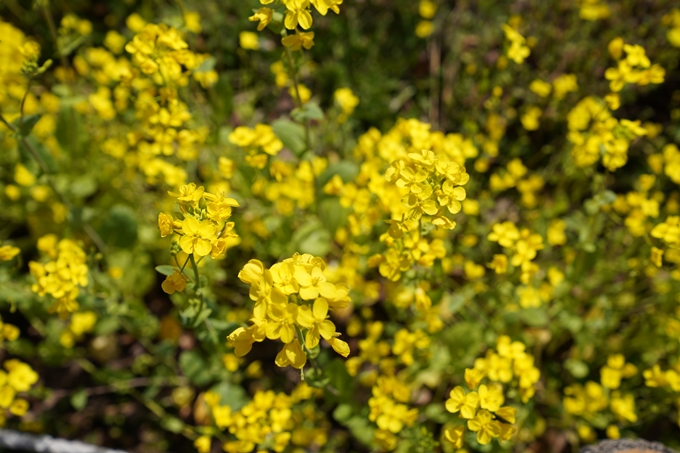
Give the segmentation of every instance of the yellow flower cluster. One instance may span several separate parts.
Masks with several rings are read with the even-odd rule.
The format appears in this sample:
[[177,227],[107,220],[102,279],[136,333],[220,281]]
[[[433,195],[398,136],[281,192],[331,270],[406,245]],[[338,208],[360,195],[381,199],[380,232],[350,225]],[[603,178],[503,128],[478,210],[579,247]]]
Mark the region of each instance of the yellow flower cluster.
[[569,113],[567,118],[569,131],[567,138],[573,145],[572,154],[575,164],[579,167],[586,167],[594,164],[601,158],[604,166],[613,171],[625,165],[628,159],[628,150],[632,141],[647,134],[647,130],[640,125],[640,121],[633,121],[624,119],[618,120],[613,117],[605,102],[595,97],[589,96],[580,101]]
[[657,363],[650,369],[648,369],[643,372],[643,376],[645,379],[645,386],[655,388],[662,387],[667,387],[676,392],[680,391],[680,371],[676,365],[674,369],[670,369],[663,371]]
[[632,236],[639,237],[643,236],[650,231],[650,227],[647,221],[650,218],[657,218],[659,215],[659,201],[654,193],[647,193],[650,188],[650,183],[653,184],[654,179],[646,178],[642,175],[640,179],[643,183],[639,192],[634,191],[618,195],[612,206],[615,212],[621,215],[626,215],[624,222]]
[[[447,411],[451,413],[458,413],[461,418],[467,420],[467,429],[476,433],[477,441],[483,445],[489,444],[494,437],[503,441],[510,440],[518,430],[515,426],[517,409],[504,405],[505,397],[502,383],[511,383],[515,377],[522,401],[526,403],[534,394],[536,384],[540,377],[540,372],[534,365],[534,358],[525,351],[525,345],[506,336],[501,336],[497,342],[497,351],[488,350],[485,358],[477,358],[473,368],[465,369],[465,381],[470,391],[466,391],[461,385],[454,388],[445,404]],[[443,437],[457,448],[462,448],[466,429],[466,425],[457,425],[444,430]],[[486,378],[492,382],[488,385],[480,383]]]
[[322,337],[340,356],[347,357],[350,351],[348,344],[340,339],[334,323],[328,319],[330,311],[345,308],[350,302],[348,286],[342,283],[336,284],[327,281],[326,264],[323,259],[307,254],[296,254],[266,270],[260,260],[250,260],[239,273],[239,279],[250,286],[250,297],[255,303],[251,320],[254,324],[248,328],[240,327],[227,337],[234,347],[236,357],[242,357],[250,351],[254,342],[260,342],[267,338],[271,340],[280,339],[285,345],[274,360],[279,367],[291,366],[301,370],[307,362],[307,356],[318,346]]
[[[594,381],[587,381],[585,385],[577,384],[566,387],[564,391],[565,396],[563,400],[564,408],[567,413],[581,417],[586,423],[580,422],[576,425],[579,435],[584,442],[593,442],[596,438],[595,433],[590,425],[594,419],[599,428],[607,428],[608,437],[616,438],[620,436],[617,424],[632,424],[638,420],[634,395],[629,393],[623,393],[619,391],[610,391]],[[608,407],[611,415],[604,413]]]
[[670,12],[662,17],[662,23],[672,28],[667,32],[667,38],[670,44],[676,47],[680,47],[680,9],[675,8]]
[[[275,16],[275,10],[280,8],[283,15],[283,24],[286,29],[291,31],[287,36],[282,37],[282,44],[295,50],[302,48],[309,49],[314,45],[314,32],[306,32],[301,30],[309,30],[313,24],[312,11],[312,5],[318,13],[324,16],[331,10],[337,14],[339,13],[339,7],[343,2],[343,0],[277,0],[274,8],[266,6],[260,8],[248,19],[253,22],[258,22],[258,31],[261,31],[271,23]],[[261,5],[270,5],[275,3],[275,0],[260,0]]]
[[602,0],[580,0],[580,6],[579,15],[582,19],[591,21],[595,21],[608,18],[610,15],[610,9],[606,2]]
[[[462,202],[466,197],[466,192],[461,186],[468,182],[469,176],[463,167],[446,156],[438,156],[432,150],[423,150],[418,153],[409,153],[406,158],[396,159],[385,172],[385,181],[394,185],[391,192],[400,198],[401,206],[391,206],[392,218],[389,231],[380,237],[388,246],[388,250],[384,253],[372,256],[369,261],[369,267],[379,266],[381,275],[395,281],[415,263],[431,268],[434,258],[443,258],[445,252],[441,240],[428,241],[421,236],[421,226],[424,220],[436,227],[447,229],[454,229],[457,223],[449,218],[445,213],[456,214],[462,210]],[[390,190],[387,186],[381,190]]]
[[88,285],[88,277],[87,254],[71,239],[58,239],[56,235],[50,234],[39,238],[38,243],[38,249],[46,255],[50,260],[45,263],[33,261],[29,262],[29,269],[36,281],[31,287],[32,291],[42,296],[48,294],[55,299],[49,309],[50,312],[57,312],[60,317],[67,318],[69,313],[77,311],[79,306],[76,300],[79,294],[79,287],[84,287]]
[[[208,405],[216,427],[220,430],[226,429],[237,439],[224,442],[222,446],[226,453],[249,453],[253,451],[263,451],[263,447],[280,453],[287,449],[291,444],[300,447],[308,447],[313,444],[320,446],[326,445],[328,428],[326,419],[319,416],[313,405],[300,404],[316,395],[314,389],[302,383],[289,395],[267,391],[258,390],[251,401],[234,413],[229,405],[220,405],[220,395],[207,391],[203,398]],[[210,436],[202,436],[195,443],[199,453],[206,453],[210,451]]]
[[249,166],[261,169],[265,167],[268,161],[268,156],[276,156],[283,148],[283,144],[280,139],[276,136],[271,126],[263,124],[257,124],[253,129],[246,126],[239,126],[227,137],[231,143],[244,149],[246,153],[245,161]]
[[[354,356],[346,361],[346,368],[351,376],[357,376],[363,364],[368,363],[379,368],[382,373],[387,375],[395,373],[395,365],[393,360],[388,358],[391,352],[391,347],[388,341],[380,339],[384,331],[384,324],[379,321],[366,323],[364,336],[358,342],[359,355]],[[368,382],[370,386],[375,382],[378,376],[377,370],[373,369],[365,374],[361,382]]]
[[[40,53],[40,45],[26,37],[22,31],[0,18],[0,34],[3,38],[0,50],[0,108],[5,119],[11,122],[19,118],[22,101],[24,114],[28,115],[46,111],[51,114],[57,113],[59,107],[58,98],[50,93],[46,93],[39,97],[31,93],[27,94],[28,80],[26,74],[31,74],[38,70],[37,63]],[[42,118],[34,128],[34,134],[42,141],[46,140],[54,131],[57,117],[46,114],[47,118]],[[16,147],[16,139],[13,134],[4,133],[1,138],[0,145],[5,149],[12,149]],[[8,184],[5,188],[6,195],[14,201],[19,198],[18,187]],[[53,149],[56,145],[56,140],[52,136],[47,145],[48,149]],[[6,126],[0,121],[0,132],[9,131]]]
[[273,203],[277,213],[287,217],[293,215],[296,209],[303,209],[312,205],[316,199],[315,185],[317,177],[325,170],[327,162],[324,158],[313,157],[311,161],[305,160],[300,161],[297,165],[279,160],[271,163],[269,170],[274,180],[258,179],[253,187],[255,193],[262,192],[265,198]]
[[[11,415],[22,416],[25,414],[29,407],[28,401],[22,398],[17,398],[17,394],[28,391],[38,380],[38,374],[27,364],[16,359],[4,361],[3,366],[7,371],[0,370],[0,408],[4,409],[8,409]],[[0,426],[4,425],[8,414],[4,413],[0,413]]]
[[637,374],[637,368],[632,363],[626,363],[625,358],[623,354],[615,354],[609,356],[607,360],[607,364],[601,368],[600,373],[602,386],[611,389],[617,389],[620,387],[622,378],[629,378]]
[[540,377],[540,371],[534,365],[534,357],[525,351],[526,347],[522,342],[512,340],[507,336],[500,336],[497,341],[496,351],[491,350],[487,351],[485,358],[479,358],[475,360],[474,368],[465,370],[465,377],[466,383],[470,389],[475,389],[481,380],[485,377],[494,382],[509,383],[515,379],[523,403],[527,402],[534,396],[537,383]]
[[508,24],[503,24],[502,28],[505,35],[506,39],[510,41],[510,45],[506,53],[508,58],[521,65],[524,61],[531,53],[529,48],[526,44],[526,39],[514,28]]
[[9,261],[18,255],[22,251],[17,247],[6,245],[2,245],[0,248],[0,261]]
[[[520,231],[514,223],[510,221],[499,223],[492,225],[492,230],[488,235],[488,240],[495,242],[514,253],[510,262],[512,265],[521,269],[520,281],[525,285],[528,285],[532,277],[539,269],[537,265],[532,261],[536,258],[538,251],[544,249],[543,239],[538,233],[532,233],[529,229],[524,228]],[[494,267],[497,273],[504,273],[506,267],[507,259],[499,258],[494,257]]]
[[352,114],[359,103],[359,99],[353,92],[350,88],[339,88],[334,93],[334,98],[336,102],[341,108],[342,112],[337,119],[338,123],[344,123]]
[[12,324],[7,323],[3,322],[0,317],[0,346],[5,341],[12,341],[16,340],[19,336],[20,332],[19,328]]
[[83,336],[94,328],[97,320],[97,315],[92,311],[83,311],[85,312],[74,313],[67,328],[60,334],[60,341],[61,345],[67,348],[72,348],[77,341],[81,340]]
[[432,21],[437,12],[438,8],[437,4],[431,0],[420,0],[418,4],[418,12],[422,20],[419,21],[416,27],[415,32],[416,36],[422,38],[426,38],[432,34],[434,30],[434,25]]
[[[619,61],[616,68],[608,68],[605,72],[605,78],[610,81],[610,90],[615,93],[620,91],[624,88],[626,84],[636,84],[642,86],[650,84],[658,84],[663,83],[665,75],[665,70],[660,66],[656,64],[652,65],[643,47],[638,45],[625,44],[622,38],[615,38],[609,45],[609,51],[613,58]],[[624,51],[626,56],[622,59]]]
[[674,248],[678,248],[680,245],[680,216],[668,216],[664,222],[655,226],[651,232],[651,236],[660,239],[668,246]]
[[132,62],[145,74],[152,77],[158,85],[165,85],[171,83],[176,83],[182,86],[187,84],[185,69],[190,71],[196,68],[200,63],[200,59],[192,52],[188,50],[188,46],[177,29],[163,24],[146,24],[142,30],[137,34],[133,38],[125,47],[126,52],[132,55]]
[[212,67],[210,55],[196,53],[190,50],[180,31],[164,24],[147,24],[139,17],[140,23],[133,26],[139,32],[124,47],[131,56],[131,61],[123,56],[115,57],[123,50],[118,44],[109,44],[109,50],[102,48],[89,48],[74,58],[74,66],[79,75],[91,78],[99,87],[96,92],[90,94],[85,102],[77,104],[76,108],[83,113],[93,111],[104,120],[109,120],[128,109],[130,100],[134,98],[134,106],[138,122],[134,129],[127,133],[126,139],[108,138],[102,142],[102,151],[143,171],[149,184],[166,183],[173,186],[183,184],[186,178],[185,170],[161,158],[175,156],[183,161],[195,160],[198,155],[197,147],[205,142],[207,135],[207,128],[191,126],[192,115],[179,97],[178,88],[188,85],[191,77],[205,89],[217,83],[217,74]]
[[[632,363],[626,363],[625,358],[622,354],[613,354],[608,357],[607,362],[600,370],[601,384],[593,381],[587,381],[585,385],[575,384],[565,387],[564,392],[563,404],[566,412],[579,417],[587,423],[577,423],[577,428],[580,438],[587,442],[592,442],[596,437],[591,424],[602,429],[606,427],[608,438],[619,438],[619,425],[635,423],[638,419],[634,395],[630,393],[625,393],[619,390],[622,380],[630,378],[637,374],[637,369]],[[652,370],[647,370],[644,377],[651,376]],[[605,413],[608,407],[610,414]]]
[[655,169],[655,173],[661,173],[661,167],[663,170],[664,174],[670,178],[675,184],[680,184],[680,151],[676,145],[672,143],[668,143],[662,150],[662,154],[656,154],[649,157],[650,166]]
[[408,386],[393,376],[379,376],[372,390],[372,396],[368,402],[370,410],[368,418],[379,426],[374,435],[376,441],[388,451],[394,450],[397,444],[397,439],[395,435],[400,433],[404,428],[413,426],[418,418],[418,410],[414,408],[409,408],[408,404],[411,399],[411,392]]
[[199,260],[206,256],[217,259],[225,255],[227,249],[238,242],[238,235],[233,231],[235,223],[226,221],[232,216],[232,207],[238,207],[239,203],[235,199],[227,197],[225,193],[212,194],[205,191],[204,186],[197,186],[193,182],[187,185],[180,186],[178,193],[168,192],[175,199],[184,219],[175,219],[173,215],[163,213],[159,213],[158,220],[158,227],[162,237],[171,236],[176,233],[179,237],[178,245],[187,256],[186,261],[180,269],[175,269],[172,275],[168,275],[162,286],[164,291],[169,294],[183,291],[188,280],[184,273],[184,268],[190,259]]

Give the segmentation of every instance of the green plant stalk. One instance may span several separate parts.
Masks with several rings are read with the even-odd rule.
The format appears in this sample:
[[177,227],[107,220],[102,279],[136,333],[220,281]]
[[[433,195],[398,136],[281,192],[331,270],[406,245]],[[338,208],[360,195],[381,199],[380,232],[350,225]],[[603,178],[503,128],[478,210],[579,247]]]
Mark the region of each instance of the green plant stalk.
[[[51,188],[65,206],[71,211],[74,209],[74,205],[66,198],[64,194],[59,191],[54,181],[50,175],[46,164],[30,142],[24,136],[20,135],[17,128],[6,120],[0,112],[0,121],[16,134],[20,136],[21,141],[38,164],[43,172]],[[103,255],[106,251],[106,245],[99,235],[89,223],[83,221],[83,229]]]
[[[299,84],[297,73],[297,67],[295,64],[290,47],[284,46],[286,50],[286,54],[289,62],[291,79],[293,79],[296,96],[298,103],[298,107],[302,109],[303,103],[300,95]],[[305,123],[305,139],[307,150],[311,150],[310,127],[310,120],[306,118]]]
[[[190,256],[190,260],[194,273],[195,282],[194,286],[194,290],[197,292],[199,288],[200,282],[199,277],[199,272],[197,263],[195,260],[193,252]],[[203,309],[204,305],[204,297],[202,293],[199,295],[200,299],[200,303],[196,313],[191,323],[192,326],[194,326]]]
[[48,2],[44,1],[45,2],[40,2],[42,11],[48,25],[49,30],[52,37],[54,41],[60,61],[63,67],[68,68],[70,67],[69,63],[65,56],[62,53],[61,47],[59,43],[57,30],[49,9]]

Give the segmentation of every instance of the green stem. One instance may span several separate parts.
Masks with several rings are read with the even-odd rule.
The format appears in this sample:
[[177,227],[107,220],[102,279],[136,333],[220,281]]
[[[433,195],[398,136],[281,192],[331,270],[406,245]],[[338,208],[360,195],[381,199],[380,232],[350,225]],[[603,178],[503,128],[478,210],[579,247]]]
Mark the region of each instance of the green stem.
[[[292,53],[289,47],[285,46],[287,58],[288,58],[291,78],[293,79],[295,92],[298,103],[298,107],[301,108],[303,107],[303,103],[300,95],[299,84],[297,73],[297,66],[296,66],[293,58]],[[310,123],[309,119],[305,119],[305,138],[307,150],[311,150],[310,127]]]
[[68,68],[70,67],[68,61],[62,53],[62,50],[58,38],[57,30],[49,9],[48,1],[42,1],[42,10],[49,28],[50,32],[55,44],[60,61],[63,67]]
[[20,119],[19,121],[20,127],[23,125],[24,111],[25,102],[28,95],[30,91],[30,87],[33,80],[33,76],[29,76],[27,84],[26,91],[22,99],[20,106]]
[[[33,158],[38,164],[43,172],[51,188],[65,206],[71,211],[74,209],[74,205],[59,191],[54,181],[50,175],[48,167],[42,158],[29,141],[22,135],[20,135],[17,128],[6,120],[0,112],[0,122],[4,123],[7,127],[20,137],[20,139]],[[97,232],[88,223],[84,222],[83,225],[83,229],[97,247],[102,254],[104,254],[106,250],[106,246],[104,242]]]
[[[190,256],[190,259],[194,273],[195,282],[194,287],[194,291],[198,291],[200,285],[199,272],[197,263],[194,258],[193,252]],[[199,306],[193,319],[191,323],[191,327],[195,327],[195,324],[203,309],[204,305],[204,297],[201,292],[200,296],[200,301]]]

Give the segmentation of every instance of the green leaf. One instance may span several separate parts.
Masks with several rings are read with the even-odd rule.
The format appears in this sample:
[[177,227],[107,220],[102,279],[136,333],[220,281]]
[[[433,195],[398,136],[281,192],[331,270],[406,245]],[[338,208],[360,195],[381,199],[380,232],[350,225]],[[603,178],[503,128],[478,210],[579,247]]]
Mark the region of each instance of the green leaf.
[[341,404],[336,407],[333,413],[333,418],[337,421],[341,423],[348,421],[352,415],[352,409],[351,405],[347,404]]
[[337,198],[328,198],[319,202],[319,216],[321,221],[325,227],[331,234],[335,234],[338,228],[344,225],[349,214],[350,210],[341,206]]
[[76,197],[81,198],[86,198],[95,193],[98,188],[96,180],[92,175],[83,175],[74,179],[70,186],[70,190]]
[[575,378],[580,379],[586,377],[589,373],[589,369],[588,365],[584,362],[580,360],[574,359],[569,359],[564,362],[565,367]]
[[204,359],[195,351],[185,351],[180,354],[179,361],[179,365],[182,372],[191,382],[198,386],[205,385],[210,382],[212,377],[211,373],[207,372],[208,366]]
[[540,327],[545,326],[549,323],[549,319],[547,314],[545,310],[541,308],[528,308],[520,311],[520,317],[524,322],[530,326],[535,327]]
[[29,135],[35,126],[42,116],[41,114],[31,114],[23,117],[23,119],[17,119],[13,124],[18,128],[18,132],[21,136],[25,137]]
[[369,446],[373,442],[375,430],[369,423],[368,418],[360,416],[356,416],[347,421],[346,425],[350,430],[353,436],[358,440],[364,444]]
[[312,218],[304,225],[295,231],[291,238],[290,245],[294,250],[303,253],[308,253],[317,256],[324,256],[330,251],[332,238],[328,230],[326,230],[318,219]]
[[88,399],[88,395],[86,389],[81,389],[72,394],[70,400],[72,406],[77,410],[81,410],[87,405]]
[[[24,142],[25,140],[28,144],[35,152],[42,163],[47,174],[52,174],[57,173],[57,165],[52,155],[36,138],[30,135],[19,141],[19,151],[30,159],[35,160],[35,157]],[[40,168],[44,168],[42,164]]]
[[173,274],[176,268],[175,266],[167,265],[160,265],[155,267],[156,271],[163,275],[169,276]]
[[108,245],[123,248],[131,248],[137,240],[138,224],[136,218],[136,214],[134,210],[128,206],[124,205],[114,205],[100,228],[100,234],[102,238]]
[[346,161],[342,161],[329,166],[320,176],[318,180],[321,187],[325,186],[335,174],[340,176],[344,183],[346,183],[354,181],[360,170],[359,166],[352,162]]
[[330,378],[329,384],[338,391],[340,401],[347,401],[352,396],[355,381],[349,374],[342,360],[336,358],[331,361],[331,363],[324,367],[324,371]]
[[330,381],[330,377],[322,371],[318,371],[313,367],[306,372],[305,377],[305,381],[309,386],[317,388],[324,388]]
[[180,433],[184,427],[184,423],[178,418],[171,416],[166,416],[162,418],[160,424],[162,428],[173,433]]
[[193,306],[190,306],[184,310],[180,312],[180,319],[182,323],[185,327],[193,328],[199,325],[209,317],[212,312],[213,311],[205,306],[197,316],[197,308]]
[[211,57],[206,58],[194,71],[196,73],[202,73],[210,71],[214,69],[216,62],[216,58],[211,56]]
[[301,123],[307,120],[322,120],[324,117],[323,111],[321,109],[317,104],[312,102],[308,102],[300,108],[295,108],[291,113],[291,117],[295,120]]
[[229,382],[223,381],[211,388],[212,391],[220,395],[220,404],[229,405],[233,411],[237,411],[247,403],[247,396],[244,388],[240,385],[234,384]]
[[79,155],[82,149],[82,117],[73,107],[66,107],[61,110],[57,118],[57,123],[55,132],[55,136],[61,148],[68,151],[72,155]]
[[273,121],[272,126],[273,130],[277,137],[283,142],[284,146],[297,155],[301,154],[306,150],[305,131],[304,127],[289,120],[283,119]]
[[118,330],[119,326],[119,322],[116,316],[106,316],[99,319],[96,325],[95,330],[95,334],[98,336],[103,336],[111,334]]

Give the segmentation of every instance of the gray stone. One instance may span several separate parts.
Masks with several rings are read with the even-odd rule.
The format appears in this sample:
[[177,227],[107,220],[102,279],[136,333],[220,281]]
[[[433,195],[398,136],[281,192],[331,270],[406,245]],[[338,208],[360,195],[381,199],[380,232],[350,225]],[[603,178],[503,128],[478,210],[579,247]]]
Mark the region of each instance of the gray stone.
[[676,453],[675,451],[657,442],[652,442],[644,440],[618,439],[620,440],[606,440],[596,445],[588,446],[583,448],[579,453],[654,453],[658,452],[667,453]]

